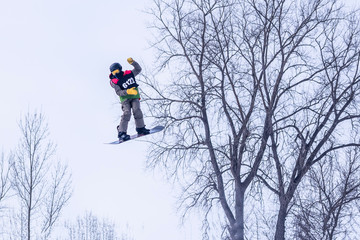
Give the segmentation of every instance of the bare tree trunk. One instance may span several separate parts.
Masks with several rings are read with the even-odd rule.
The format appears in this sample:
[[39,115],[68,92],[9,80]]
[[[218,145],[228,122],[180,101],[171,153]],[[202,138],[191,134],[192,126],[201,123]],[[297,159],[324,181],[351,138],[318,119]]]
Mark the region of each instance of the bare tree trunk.
[[280,208],[278,212],[278,216],[276,226],[275,235],[274,239],[277,240],[285,240],[285,225],[287,214],[287,209],[288,209],[286,201],[280,199]]
[[242,187],[236,187],[235,192],[236,190],[236,201],[235,199],[236,206],[235,215],[236,217],[234,225],[231,227],[233,228],[231,231],[232,235],[232,239],[237,240],[244,240],[245,236],[244,225],[245,227],[244,218],[245,194],[245,189],[240,188]]

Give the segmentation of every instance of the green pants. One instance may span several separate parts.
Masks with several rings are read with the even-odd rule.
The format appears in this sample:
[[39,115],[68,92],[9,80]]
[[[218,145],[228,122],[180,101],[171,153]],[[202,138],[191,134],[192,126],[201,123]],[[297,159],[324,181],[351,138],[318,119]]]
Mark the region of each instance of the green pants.
[[131,118],[131,111],[132,111],[135,121],[136,128],[141,128],[145,127],[143,116],[143,114],[140,107],[140,103],[139,99],[126,99],[121,103],[122,105],[122,109],[123,113],[118,130],[120,132],[127,132],[128,124]]

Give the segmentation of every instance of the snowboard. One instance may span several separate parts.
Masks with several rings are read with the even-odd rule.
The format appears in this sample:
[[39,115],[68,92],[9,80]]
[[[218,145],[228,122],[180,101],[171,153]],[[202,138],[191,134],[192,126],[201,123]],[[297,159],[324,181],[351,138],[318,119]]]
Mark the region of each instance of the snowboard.
[[164,128],[164,126],[157,126],[155,127],[151,129],[150,128],[150,133],[145,135],[141,134],[142,135],[137,134],[131,135],[129,140],[125,141],[121,140],[117,140],[109,143],[107,144],[118,144],[122,143],[127,142],[140,137],[145,136],[158,132],[162,131]]

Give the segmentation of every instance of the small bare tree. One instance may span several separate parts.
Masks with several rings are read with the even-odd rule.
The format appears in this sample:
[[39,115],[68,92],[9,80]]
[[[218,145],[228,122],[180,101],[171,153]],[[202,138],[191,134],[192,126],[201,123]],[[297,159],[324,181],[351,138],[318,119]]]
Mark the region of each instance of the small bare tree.
[[330,156],[323,162],[319,162],[309,171],[309,175],[304,180],[300,187],[305,189],[296,194],[296,203],[292,211],[295,215],[294,219],[297,230],[293,237],[294,239],[309,240],[355,239],[360,234],[359,230],[359,211],[356,209],[360,202],[360,157],[358,149],[348,150],[345,156]]
[[11,165],[11,175],[12,187],[19,202],[19,216],[12,219],[17,219],[18,229],[21,229],[18,237],[22,239],[48,239],[50,235],[53,226],[71,195],[71,177],[66,167],[62,166],[53,159],[56,147],[51,141],[47,140],[48,136],[48,128],[43,115],[35,112],[34,114],[27,113],[19,124],[22,135],[19,145],[14,154],[14,160]]
[[115,224],[111,221],[107,219],[100,219],[94,215],[90,212],[81,217],[77,217],[76,223],[67,222],[65,225],[68,233],[66,239],[69,240],[94,240],[92,239],[101,240],[131,240],[132,238],[125,234],[120,237],[118,232],[116,230]]
[[[6,209],[6,204],[4,204],[5,201],[8,196],[8,194],[10,189],[10,185],[9,172],[10,172],[9,159],[5,160],[4,153],[1,154],[0,165],[0,219],[4,219],[4,214],[2,210]],[[4,229],[2,226],[2,221],[0,221],[0,236],[4,236],[2,235],[5,234]]]
[[9,173],[10,167],[8,163],[10,162],[8,161],[6,161],[4,155],[4,153],[2,153],[0,161],[0,209],[1,211],[1,206],[2,200],[4,200],[8,193],[10,189],[10,184]]

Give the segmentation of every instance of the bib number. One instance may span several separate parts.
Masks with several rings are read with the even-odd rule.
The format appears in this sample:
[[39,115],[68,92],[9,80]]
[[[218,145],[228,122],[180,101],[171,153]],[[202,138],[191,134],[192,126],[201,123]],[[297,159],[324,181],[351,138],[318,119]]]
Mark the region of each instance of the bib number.
[[123,82],[122,86],[125,90],[126,89],[131,85],[135,83],[135,79],[133,78],[128,79],[124,84]]

